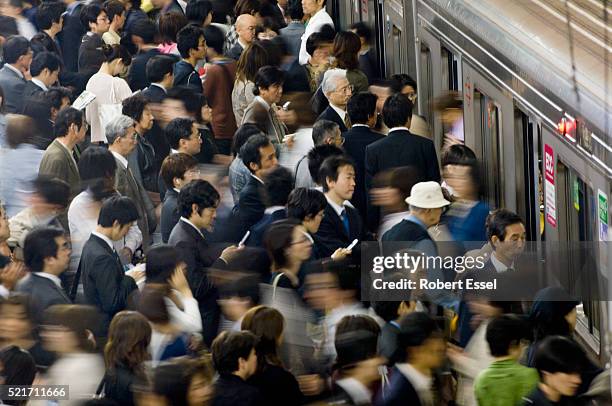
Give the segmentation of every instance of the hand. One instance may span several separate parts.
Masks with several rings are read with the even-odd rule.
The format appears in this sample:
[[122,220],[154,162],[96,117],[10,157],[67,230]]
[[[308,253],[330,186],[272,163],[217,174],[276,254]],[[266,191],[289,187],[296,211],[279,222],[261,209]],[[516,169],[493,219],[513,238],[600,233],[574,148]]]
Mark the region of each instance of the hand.
[[185,275],[185,270],[184,266],[178,266],[175,270],[170,279],[169,283],[172,288],[180,292],[183,296],[188,297],[194,297],[188,283],[187,279]]
[[284,137],[283,142],[287,147],[287,148],[292,149],[295,143],[295,138],[294,134],[289,134]]
[[317,374],[313,374],[311,375],[302,375],[297,377],[298,384],[302,393],[307,396],[314,396],[319,394],[324,391],[325,386],[325,382],[321,376]]
[[463,348],[462,348],[451,343],[447,343],[447,357],[455,364],[462,364],[468,358],[465,354]]
[[279,120],[285,124],[285,125],[292,126],[296,124],[297,122],[297,115],[295,111],[296,110],[288,110],[286,111],[279,107],[277,107],[276,114]]
[[119,255],[121,259],[124,264],[130,264],[132,261],[133,254],[130,248],[126,247],[124,247],[119,253]]
[[22,262],[11,262],[0,271],[0,283],[10,291],[14,289],[18,281],[25,276],[26,272],[26,268]]
[[135,282],[137,283],[145,278],[145,271],[141,269],[137,268],[134,268],[124,273],[126,275],[134,279]]
[[346,248],[338,248],[331,256],[332,260],[337,261],[338,261],[345,259],[349,254],[350,256],[352,252],[353,251]]
[[221,254],[220,258],[223,260],[227,263],[231,262],[238,254],[244,250],[244,247],[238,247],[234,245],[233,245],[224,249]]

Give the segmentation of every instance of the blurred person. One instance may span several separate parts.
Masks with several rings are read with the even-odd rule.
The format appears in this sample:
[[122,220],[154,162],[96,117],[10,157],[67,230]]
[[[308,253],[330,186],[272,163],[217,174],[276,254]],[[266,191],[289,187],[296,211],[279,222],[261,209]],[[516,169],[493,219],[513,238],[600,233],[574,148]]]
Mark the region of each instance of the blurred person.
[[[191,24],[197,25],[203,28],[207,27],[212,23],[213,17],[213,6],[210,0],[197,0],[188,2],[186,7],[185,14]],[[224,52],[222,50],[221,54]],[[223,49],[223,46],[220,48]],[[224,43],[224,37],[223,40]]]
[[181,29],[177,34],[177,47],[182,58],[174,67],[174,79],[173,86],[186,85],[193,87],[197,92],[202,93],[203,91],[202,81],[198,73],[195,68],[198,62],[206,57],[207,48],[205,36],[202,29],[196,26],[188,25]]
[[287,208],[287,219],[295,219],[299,221],[304,229],[304,234],[312,243],[312,250],[311,259],[316,259],[321,258],[316,249],[313,236],[317,233],[324,215],[324,210],[327,205],[327,201],[324,194],[317,190],[306,188],[295,188],[288,197]]
[[405,95],[413,103],[413,113],[411,119],[411,124],[409,129],[412,134],[418,135],[427,138],[431,138],[431,131],[429,125],[422,117],[418,115],[415,106],[417,106],[417,85],[416,81],[406,74],[397,74],[392,76],[390,80],[391,88],[394,93],[400,93]]
[[174,80],[174,75],[173,71],[174,67],[175,59],[166,55],[155,55],[146,63],[146,73],[147,81],[152,83],[142,91],[142,95],[148,99],[152,103],[161,103],[167,96],[168,90],[172,87]]
[[306,43],[308,39],[312,34],[320,31],[323,26],[328,25],[335,27],[332,19],[326,11],[326,6],[327,0],[302,0],[303,14],[310,16],[304,33],[301,39],[301,45],[299,55],[299,62],[303,65],[307,63],[309,56],[306,50]]
[[358,35],[361,44],[359,52],[359,68],[366,76],[369,83],[380,78],[380,71],[376,57],[376,52],[371,48],[372,30],[365,22],[357,22],[351,25],[350,30]]
[[26,83],[25,73],[29,71],[30,65],[32,61],[33,53],[30,46],[30,42],[24,37],[20,36],[10,36],[2,45],[2,57],[4,65],[0,71],[0,85],[3,90],[3,95],[4,111],[7,113],[21,113],[23,106],[23,94]]
[[451,145],[464,143],[464,130],[463,107],[463,99],[460,93],[456,92],[448,92],[447,94],[440,96],[434,100],[434,110],[440,113],[444,132],[444,144],[442,150],[444,150]]
[[96,3],[91,3],[83,6],[80,12],[79,16],[82,26],[88,29],[82,36],[78,50],[78,66],[79,72],[82,72],[90,63],[94,65],[104,62],[105,58],[104,52],[100,48],[105,44],[101,36],[107,32],[110,26],[110,21],[107,13],[102,4]]
[[160,225],[162,240],[166,244],[174,227],[178,222],[180,218],[177,200],[181,188],[192,180],[196,178],[199,172],[197,168],[198,163],[192,156],[182,153],[170,155],[164,159],[160,172],[160,176],[164,183],[167,189],[162,206]]
[[126,9],[126,20],[124,26],[124,31],[127,33],[131,33],[135,23],[142,20],[147,20],[148,18],[146,14],[141,7],[141,0],[128,0],[124,2]]
[[151,339],[151,328],[145,317],[139,313],[131,311],[121,311],[114,316],[110,325],[107,342],[104,351],[106,370],[103,380],[104,397],[115,401],[122,405],[130,406],[134,404],[133,394],[135,385],[139,380],[144,378],[144,363],[148,357],[147,348]]
[[335,122],[339,125],[341,132],[346,132],[350,126],[350,119],[346,111],[348,101],[352,95],[352,87],[347,78],[346,70],[334,68],[326,71],[321,82],[321,90],[329,102],[329,104],[319,116],[317,121],[323,119]]
[[311,256],[313,243],[305,234],[298,219],[288,219],[273,223],[264,237],[264,245],[272,263],[272,276],[270,282],[273,287],[273,296],[277,287],[298,290],[302,285],[302,281],[300,281],[299,273],[303,263],[310,259]]
[[277,37],[279,34],[280,27],[274,19],[270,17],[263,17],[261,25],[257,25],[255,32],[255,38],[260,41],[272,40],[272,39]]
[[353,93],[364,92],[368,90],[368,78],[359,68],[359,54],[361,47],[361,42],[358,35],[350,31],[342,31],[337,34],[334,40],[333,51],[334,62],[332,67],[335,68],[346,70],[346,77],[352,87]]
[[383,109],[383,114],[385,125],[390,128],[389,133],[385,138],[367,146],[365,157],[366,181],[366,188],[370,190],[373,177],[380,172],[400,166],[413,166],[421,170],[425,179],[429,181],[440,182],[440,174],[435,147],[432,141],[421,137],[412,135],[408,130],[412,113],[412,104],[406,96],[399,94],[395,94],[386,99]]
[[49,52],[39,52],[32,60],[30,67],[31,80],[27,81],[23,92],[23,97],[27,99],[36,94],[48,91],[50,87],[54,85],[58,80],[61,65],[61,61],[57,55]]
[[259,390],[246,382],[251,377],[257,372],[257,356],[256,352],[257,338],[253,333],[246,331],[238,332],[222,332],[214,341],[212,345],[212,351],[213,363],[219,376],[214,385],[214,396],[212,406],[234,406],[238,404],[246,406],[254,406],[260,404],[262,400]]
[[[344,140],[339,127],[338,124],[332,121],[320,119],[315,122],[312,131],[312,138],[314,146],[315,147],[323,145],[331,145],[338,148],[342,147]],[[296,165],[295,176],[295,186],[298,187],[314,188],[318,185],[313,179],[310,172],[309,167],[310,162],[308,158],[309,153],[301,158]]]
[[78,62],[79,48],[83,34],[85,34],[86,30],[80,19],[80,14],[85,5],[84,2],[77,0],[66,0],[62,2],[67,7],[63,19],[62,30],[56,35],[59,42],[62,56],[65,66],[67,72],[73,73],[78,71]]
[[108,31],[103,34],[102,37],[103,41],[108,45],[119,45],[121,40],[120,32],[122,31],[126,18],[126,10],[124,4],[118,0],[108,0],[103,4],[110,22]]
[[194,120],[186,118],[175,118],[165,127],[165,133],[172,149],[171,153],[184,153],[193,156],[197,155],[200,151],[202,143],[202,139]]
[[178,32],[188,25],[188,21],[182,12],[177,12],[173,11],[168,13],[162,14],[159,17],[157,24],[161,41],[157,49],[163,54],[179,57],[181,55],[178,49],[178,39],[177,41]]
[[57,354],[58,358],[48,370],[45,376],[45,384],[54,385],[68,385],[69,400],[59,401],[59,405],[78,406],[83,400],[93,397],[105,371],[103,358],[96,352],[96,344],[94,333],[99,315],[95,308],[84,305],[64,304],[66,305],[54,305],[47,309],[44,315],[44,326],[41,333],[45,348]]
[[104,55],[104,60],[98,72],[91,77],[87,83],[86,90],[96,95],[96,99],[86,106],[86,117],[91,126],[91,143],[98,144],[107,144],[104,125],[101,118],[102,112],[101,108],[105,105],[114,105],[119,104],[125,99],[131,96],[132,92],[129,86],[125,80],[118,76],[123,75],[131,63],[132,58],[126,48],[120,45],[101,45],[102,51]]
[[298,405],[302,403],[303,397],[296,379],[289,371],[284,368],[279,355],[279,348],[283,340],[283,333],[285,326],[284,318],[278,310],[265,306],[258,306],[249,310],[244,316],[242,323],[242,331],[249,331],[255,335],[257,339],[255,349],[257,357],[257,371],[246,381],[259,390],[262,402],[271,405],[282,405],[287,404]]
[[204,35],[207,45],[207,57],[206,74],[203,87],[203,92],[207,99],[212,111],[212,120],[211,124],[217,146],[220,152],[229,156],[233,136],[237,129],[237,124],[233,113],[231,97],[236,75],[236,61],[223,55],[223,50],[224,38],[223,33],[218,27],[210,26],[204,29]]
[[[33,384],[36,374],[36,366],[33,357],[27,351],[16,346],[10,346],[0,350],[0,372],[3,377],[2,384],[12,386],[21,385],[29,387]],[[29,402],[26,400],[3,400],[3,404],[10,405],[25,406]]]
[[34,35],[36,35],[37,31],[33,24],[22,14],[25,8],[23,0],[3,0],[0,4],[0,10],[4,16],[10,17],[15,19],[17,25],[17,29],[20,35],[24,37],[30,41]]
[[315,93],[318,89],[325,72],[330,68],[331,60],[333,49],[333,42],[336,35],[332,25],[322,26],[321,31],[313,33],[308,39],[306,43],[306,49],[309,56],[308,62],[304,65],[306,69],[308,77],[311,92]]
[[255,39],[255,32],[257,24],[255,17],[249,14],[244,14],[237,17],[235,25],[237,36],[237,42],[227,51],[227,56],[235,60],[239,60],[243,52],[252,44]]
[[211,361],[207,358],[195,359],[195,360],[180,358],[160,365],[155,370],[152,379],[152,389],[154,394],[162,398],[168,405],[185,406],[208,406],[213,396],[213,369]]
[[242,123],[246,107],[254,101],[255,97],[254,91],[255,87],[255,77],[260,68],[270,65],[271,58],[265,48],[256,41],[244,51],[238,61],[236,69],[235,81],[232,93],[232,101],[233,111],[236,119],[236,123]]
[[[130,30],[131,40],[138,49],[138,53],[134,56],[127,75],[127,81],[130,87],[133,91],[142,90],[151,85],[151,80],[147,75],[147,64],[152,58],[161,54],[156,43],[157,28],[154,22],[148,19],[141,19],[134,22]],[[161,80],[159,76],[155,76],[156,82]]]
[[[34,138],[34,144],[41,150],[45,150],[53,142],[53,126],[54,124],[51,118],[52,111],[52,107],[44,92],[39,92],[29,97],[22,110],[22,114],[33,119],[33,127],[28,129],[32,134]],[[78,158],[78,146],[75,150]]]
[[434,320],[427,313],[415,312],[405,316],[400,321],[399,346],[405,350],[406,359],[401,363],[397,363],[390,373],[390,379],[387,387],[377,395],[374,405],[398,405],[402,404],[421,405],[431,405],[434,401],[432,383],[433,370],[439,367],[444,360],[445,341]]
[[380,80],[373,81],[369,88],[369,91],[377,96],[376,110],[378,117],[376,125],[374,128],[374,130],[382,134],[387,135],[390,129],[385,125],[382,113],[386,101],[393,93],[391,80],[380,79]]
[[51,105],[51,120],[54,125],[58,114],[61,109],[65,108],[70,106],[71,102],[72,93],[67,87],[62,87],[54,86],[44,93],[43,97],[47,99]]
[[305,26],[303,22],[304,15],[301,3],[301,0],[289,0],[287,4],[286,16],[290,17],[290,21],[286,27],[280,29],[280,35],[285,41],[288,48],[289,54],[298,58],[301,44],[301,38],[305,31]]
[[232,151],[234,158],[229,168],[229,181],[234,204],[238,203],[241,191],[248,182],[251,176],[251,173],[242,160],[239,153],[242,147],[247,141],[251,137],[255,135],[264,135],[255,124],[244,124],[239,127],[233,138]]
[[[384,357],[388,366],[393,366],[397,362],[402,362],[405,358],[403,348],[399,348],[400,324],[402,317],[415,311],[419,305],[416,300],[404,300],[402,301],[376,301],[372,306],[376,314],[386,322],[382,326],[378,344],[378,352],[380,356]],[[396,273],[389,276],[388,280],[399,280],[404,276],[400,273]],[[412,291],[405,291],[405,299],[410,299],[412,296]]]
[[260,301],[259,284],[259,279],[256,275],[245,274],[239,276],[225,284],[221,285],[219,289],[219,298],[218,302],[222,312],[225,321],[225,325],[221,324],[221,331],[229,330],[234,331],[240,331],[243,318],[248,311],[258,305]]

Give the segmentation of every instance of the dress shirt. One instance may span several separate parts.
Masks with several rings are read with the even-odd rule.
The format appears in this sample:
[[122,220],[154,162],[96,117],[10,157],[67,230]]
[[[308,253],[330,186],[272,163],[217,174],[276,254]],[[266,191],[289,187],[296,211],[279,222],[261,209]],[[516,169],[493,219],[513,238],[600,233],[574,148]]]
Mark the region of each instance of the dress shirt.
[[359,123],[357,124],[353,124],[351,128],[359,127],[363,127],[370,128],[368,125],[364,124],[359,124]]
[[180,221],[182,221],[188,224],[192,227],[204,238],[204,236],[201,230],[194,224],[188,219],[184,217],[180,217]]
[[514,264],[513,264],[509,267],[504,264],[496,257],[495,252],[493,252],[490,256],[490,260],[492,264],[495,268],[497,273],[503,273],[509,270],[513,269]]
[[345,212],[345,206],[348,206],[347,201],[343,202],[343,204],[341,205],[339,205],[333,201],[326,195],[325,196],[326,198],[328,203],[330,204],[339,217],[341,217],[343,212]]
[[33,78],[30,80],[44,91],[48,91],[49,90],[47,86],[41,81],[39,79]]
[[390,133],[394,131],[400,131],[398,130],[407,131],[409,132],[409,129],[406,127],[400,126],[402,127],[394,127],[390,129],[388,133]]
[[360,382],[354,378],[347,378],[336,381],[336,385],[342,388],[348,394],[355,405],[370,405],[372,402],[372,394],[370,390]]
[[278,205],[276,206],[272,206],[265,209],[264,214],[272,214],[277,211],[282,210],[286,207],[284,206]]
[[118,153],[114,151],[111,151],[113,155],[122,165],[124,169],[128,168],[128,161],[125,157]]
[[340,117],[342,121],[345,121],[346,114],[347,114],[345,110],[343,110],[340,108],[331,103],[329,105]]
[[413,386],[420,396],[424,391],[429,392],[431,389],[432,382],[432,378],[421,373],[408,363],[399,363],[395,365],[397,368]]
[[309,19],[305,29],[305,31],[301,38],[301,45],[299,55],[299,63],[304,66],[308,61],[310,57],[306,49],[306,43],[310,35],[321,30],[322,26],[328,24],[334,27],[333,21],[329,15],[323,7]]
[[60,278],[55,275],[50,274],[45,272],[35,272],[34,274],[40,277],[46,278],[52,281],[58,288],[62,289],[61,281]]
[[163,93],[167,93],[167,89],[162,85],[157,83],[151,83],[151,86],[155,86],[160,88],[165,92]]
[[255,175],[251,173],[251,176],[261,183],[263,186],[264,182],[264,181]]

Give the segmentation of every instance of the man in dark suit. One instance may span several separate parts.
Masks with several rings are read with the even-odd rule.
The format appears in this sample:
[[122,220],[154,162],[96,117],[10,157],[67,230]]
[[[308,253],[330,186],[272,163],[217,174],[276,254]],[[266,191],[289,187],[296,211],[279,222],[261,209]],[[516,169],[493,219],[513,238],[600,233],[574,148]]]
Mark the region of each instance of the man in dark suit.
[[132,271],[126,272],[119,256],[114,247],[113,242],[124,238],[130,228],[138,218],[137,208],[129,197],[113,196],[105,201],[102,205],[98,219],[98,225],[84,246],[76,277],[71,290],[71,297],[75,296],[79,282],[82,278],[85,299],[86,303],[94,306],[102,313],[101,324],[101,333],[105,335],[111,321],[115,314],[126,308],[129,295],[138,288],[136,283],[145,276],[143,271]]
[[33,314],[39,317],[48,307],[58,304],[70,304],[71,302],[63,288],[59,276],[67,269],[70,259],[71,249],[62,229],[53,227],[42,227],[32,231],[26,236],[24,244],[24,261],[31,274],[17,286],[17,291],[28,295],[32,300]]
[[77,0],[65,0],[64,2],[67,6],[66,12],[63,18],[63,27],[62,31],[58,33],[58,38],[61,45],[61,52],[66,70],[70,72],[78,72],[78,53],[82,38],[87,29],[81,24],[80,14],[85,2]]
[[314,235],[315,243],[318,253],[323,257],[330,257],[337,250],[349,246],[354,239],[363,240],[364,236],[363,224],[358,212],[348,201],[352,198],[355,188],[355,164],[348,156],[331,156],[324,161],[319,171],[320,177],[327,202],[324,212],[324,216],[317,233]]
[[29,71],[33,53],[30,47],[30,43],[25,37],[19,36],[11,36],[4,42],[2,51],[3,55],[4,66],[0,70],[0,86],[4,93],[5,113],[21,113],[23,105],[23,94],[26,82],[23,72]]
[[227,264],[238,250],[235,246],[228,247],[219,254],[217,249],[209,244],[204,237],[203,230],[211,232],[216,216],[216,210],[220,197],[218,193],[211,184],[203,180],[195,180],[182,187],[178,197],[178,210],[181,216],[171,233],[168,242],[179,250],[181,258],[187,265],[188,281],[200,308],[205,343],[209,346],[216,335],[218,330],[220,311],[217,303],[218,295],[217,289],[208,278],[207,268],[211,267],[225,270]]
[[110,27],[110,21],[106,12],[102,5],[95,3],[90,3],[84,7],[80,15],[81,22],[88,30],[82,37],[79,47],[78,56],[78,62],[79,72],[88,67],[104,61],[104,55],[101,48],[104,43],[101,36],[108,31]]
[[384,138],[382,135],[371,130],[376,123],[377,118],[376,109],[376,104],[377,98],[374,94],[363,92],[352,96],[347,105],[347,109],[352,126],[351,129],[344,133],[344,151],[354,160],[356,167],[356,183],[355,192],[351,201],[359,211],[363,219],[369,218],[367,211],[367,195],[365,187],[365,155],[366,147],[371,144]]
[[321,87],[323,93],[329,102],[329,106],[320,114],[317,120],[323,119],[335,122],[340,126],[341,132],[345,132],[350,126],[350,121],[346,111],[347,104],[352,95],[352,88],[346,76],[346,71],[341,69],[330,69],[325,72]]
[[418,406],[434,405],[432,371],[441,365],[445,358],[446,347],[443,336],[436,323],[430,316],[422,312],[415,312],[407,315],[400,320],[399,346],[404,349],[406,357],[404,363],[397,363],[390,373],[388,386],[379,392],[374,403],[377,406],[413,405]]
[[161,103],[167,96],[167,91],[172,87],[174,79],[173,69],[176,59],[171,56],[165,55],[157,55],[148,60],[146,64],[146,75],[147,79],[150,83],[150,85],[142,91],[142,95],[146,97],[151,103]]
[[148,19],[141,19],[134,22],[130,32],[132,40],[138,49],[138,53],[132,60],[127,77],[127,81],[131,89],[135,91],[144,89],[151,84],[146,69],[148,61],[152,58],[161,54],[155,43],[156,28],[155,23]]
[[61,65],[61,62],[58,56],[50,52],[40,52],[34,57],[30,66],[30,72],[33,78],[27,82],[25,86],[23,96],[26,100],[37,94],[48,91],[50,87],[57,83]]
[[253,136],[241,147],[239,155],[245,165],[251,172],[251,176],[246,185],[240,193],[239,201],[233,209],[233,217],[239,221],[237,225],[242,235],[259,221],[263,216],[265,212],[264,195],[264,182],[263,180],[265,173],[276,167],[278,163],[274,146],[266,136],[262,135]]
[[238,61],[243,51],[255,40],[255,29],[257,25],[257,22],[254,16],[250,14],[243,14],[238,17],[235,24],[236,32],[238,38],[236,44],[228,51],[227,56]]
[[422,171],[425,180],[440,182],[440,172],[434,144],[431,140],[411,134],[408,129],[411,123],[412,109],[412,104],[408,98],[401,94],[394,94],[385,101],[383,108],[383,114],[385,125],[390,129],[388,134],[385,138],[367,146],[365,155],[366,189],[370,190],[374,176],[383,171],[397,167],[406,166],[413,166]]
[[62,31],[63,27],[62,21],[66,15],[63,14],[66,12],[66,5],[62,2],[45,2],[38,5],[36,9],[36,21],[40,32],[31,38],[31,46],[36,53],[46,50],[55,54],[61,58],[62,54],[58,41],[58,34]]

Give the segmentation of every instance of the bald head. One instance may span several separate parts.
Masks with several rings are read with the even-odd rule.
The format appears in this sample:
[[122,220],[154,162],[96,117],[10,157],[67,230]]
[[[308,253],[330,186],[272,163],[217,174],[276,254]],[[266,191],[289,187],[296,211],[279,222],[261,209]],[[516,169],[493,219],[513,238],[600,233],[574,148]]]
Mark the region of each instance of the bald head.
[[241,14],[237,19],[235,25],[236,31],[241,42],[245,44],[251,44],[255,37],[255,31],[257,23],[255,17],[249,14]]

